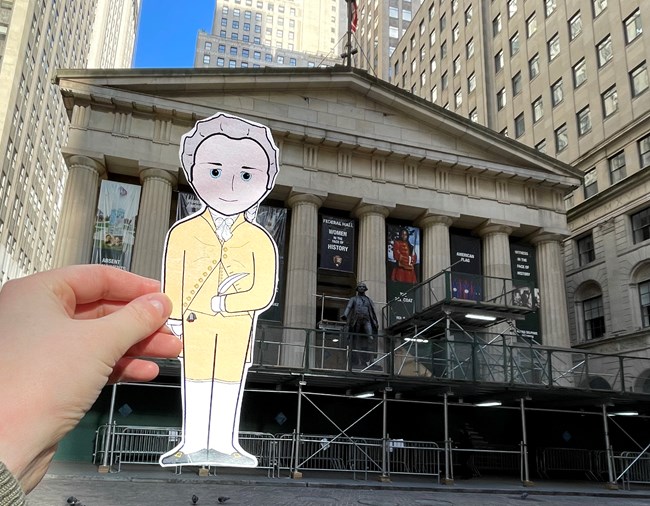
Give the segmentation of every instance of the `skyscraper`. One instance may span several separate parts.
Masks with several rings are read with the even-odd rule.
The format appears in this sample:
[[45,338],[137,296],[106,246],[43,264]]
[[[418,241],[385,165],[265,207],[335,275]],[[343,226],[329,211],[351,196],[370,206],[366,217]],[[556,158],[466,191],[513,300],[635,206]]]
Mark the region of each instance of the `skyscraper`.
[[56,231],[67,171],[61,148],[67,139],[67,118],[59,90],[52,83],[56,70],[61,68],[130,66],[141,0],[98,0],[79,2],[68,0],[3,0],[0,4],[0,142],[0,164],[0,282],[51,266]]
[[341,39],[341,16],[348,15],[344,0],[233,0],[217,0],[215,7],[212,33],[199,32],[195,56],[195,67],[232,67],[293,66],[312,67],[340,63]]
[[[650,43],[643,26],[650,26],[650,4],[636,0],[617,2],[610,0],[564,0],[483,2],[476,0],[427,0],[413,16],[413,20],[392,53],[390,82],[423,98],[546,153],[583,171],[584,183],[565,200],[571,233],[564,241],[565,269],[572,342],[582,347],[599,350],[647,350],[650,339],[650,143],[650,82],[647,65]],[[534,193],[530,198],[532,207],[536,205]]]

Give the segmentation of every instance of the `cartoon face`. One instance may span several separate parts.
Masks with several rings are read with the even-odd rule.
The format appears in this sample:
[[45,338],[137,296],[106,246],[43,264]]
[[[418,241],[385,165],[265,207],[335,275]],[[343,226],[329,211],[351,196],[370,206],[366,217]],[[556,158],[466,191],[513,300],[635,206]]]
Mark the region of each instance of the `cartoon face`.
[[210,207],[220,213],[229,216],[244,212],[262,200],[267,192],[269,161],[265,152],[258,143],[250,139],[232,139],[220,133],[209,137],[200,144],[195,154],[191,183],[199,197]]

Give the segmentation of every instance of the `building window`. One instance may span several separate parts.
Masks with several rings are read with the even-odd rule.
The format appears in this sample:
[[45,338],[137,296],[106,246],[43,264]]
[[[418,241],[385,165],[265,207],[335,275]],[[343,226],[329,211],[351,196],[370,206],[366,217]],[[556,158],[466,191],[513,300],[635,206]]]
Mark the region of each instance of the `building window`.
[[426,75],[427,75],[426,71],[422,71],[420,75],[420,86],[425,86],[426,82]]
[[397,7],[389,7],[389,17],[397,19],[399,16],[399,12]]
[[532,105],[532,109],[533,121],[535,123],[540,120],[543,116],[543,101],[541,96],[539,97],[533,101]]
[[535,149],[540,152],[542,153],[546,153],[546,139],[542,139],[540,142],[535,145]]
[[456,75],[460,72],[461,68],[460,56],[456,58],[455,58],[453,62],[453,74]]
[[522,79],[521,72],[518,72],[512,79],[512,86],[513,96],[515,96],[522,92]]
[[642,323],[643,327],[650,327],[650,279],[649,281],[645,281],[638,284],[640,304],[641,308],[642,319]]
[[455,108],[458,109],[462,106],[462,89],[461,91],[460,89],[456,91],[454,95],[455,103]]
[[459,0],[452,0],[452,13],[455,13],[457,11],[459,3]]
[[433,87],[431,90],[431,101],[435,103],[436,102],[438,97],[437,86],[433,86]]
[[523,135],[525,131],[525,127],[524,114],[522,113],[515,118],[515,138],[517,138]]
[[452,33],[452,41],[454,44],[457,40],[458,41],[460,34],[460,30],[458,22],[453,28]]
[[630,216],[631,217],[633,236],[633,240],[634,244],[650,239],[650,208],[645,209]]
[[235,46],[231,46],[230,49],[230,55],[232,55],[236,56],[238,53],[238,48]]
[[578,256],[579,266],[583,266],[595,260],[595,251],[593,237],[591,232],[588,234],[583,236],[576,241],[578,252]]
[[586,70],[586,63],[584,58],[577,63],[573,67],[572,72],[573,70],[574,87],[576,88],[586,81],[587,77]]
[[467,25],[472,21],[473,15],[473,9],[471,3],[468,8],[465,11],[465,25]]
[[212,43],[206,41],[204,45],[204,47],[205,51],[210,51],[212,48]]
[[500,33],[502,29],[502,25],[501,16],[499,13],[493,20],[492,22],[493,36],[495,36]]
[[555,136],[556,152],[558,153],[564,150],[568,145],[568,132],[566,124],[563,124],[555,130]]
[[448,84],[448,74],[446,71],[441,77],[441,89],[444,90],[447,88]]
[[297,61],[296,58],[290,58],[290,62],[289,60],[290,66],[295,66],[297,65]]
[[232,28],[235,29],[239,29],[239,21],[237,20],[233,20],[232,23]]
[[640,158],[641,168],[644,168],[650,165],[650,135],[648,135],[638,141],[639,150]]
[[608,159],[609,165],[610,178],[611,184],[614,184],[620,180],[626,177],[626,168],[625,155],[623,151],[621,151]]
[[467,42],[466,47],[466,57],[468,60],[473,57],[474,53],[474,43],[473,38]]
[[441,59],[443,59],[446,57],[447,53],[447,42],[445,41],[444,40],[441,44],[440,53],[441,55]]
[[588,106],[578,112],[576,116],[577,117],[578,131],[580,136],[584,135],[591,131],[592,127],[590,113],[590,107]]
[[560,43],[559,34],[556,33],[548,42],[548,47],[549,61],[554,60],[560,53]]
[[527,37],[530,38],[537,30],[537,26],[536,13],[534,13],[527,19],[526,23]]
[[225,44],[219,44],[218,47],[218,52],[221,53],[225,53]]
[[537,76],[540,72],[539,54],[535,54],[529,61],[529,75],[531,80]]
[[[433,73],[436,71],[437,67],[437,63],[435,57],[435,55],[430,61],[430,72]],[[396,73],[397,75],[397,70]]]
[[630,72],[630,76],[632,88],[633,97],[637,96],[644,92],[649,86],[648,80],[647,67],[645,60],[643,63],[634,69]]
[[519,35],[517,31],[510,39],[509,46],[510,44],[510,53],[511,57],[515,55],[519,50],[520,46],[519,39]]
[[602,296],[599,296],[584,300],[583,305],[584,326],[586,339],[589,340],[599,338],[605,336],[605,323],[603,307]]
[[505,88],[502,88],[497,94],[496,99],[497,97],[497,109],[499,110],[503,109],[506,105],[507,100],[506,96],[506,92]]
[[203,58],[203,63],[206,64],[210,64],[210,55],[204,55]]
[[546,17],[548,17],[556,10],[557,6],[557,0],[545,0],[545,13]]
[[441,31],[445,29],[446,25],[446,14],[443,14],[440,19],[440,29]]
[[414,74],[417,68],[417,63],[416,59],[413,59],[411,63],[411,74]]
[[472,93],[476,88],[476,78],[475,73],[472,73],[468,78],[468,94]]
[[617,94],[616,85],[606,90],[602,95],[602,100],[604,116],[605,118],[610,116],[616,112],[618,107]]
[[517,10],[517,0],[508,0],[508,18],[512,17],[516,14]]
[[611,36],[609,34],[608,36],[599,43],[598,42],[597,49],[598,61],[599,67],[601,67],[611,60],[613,56]]
[[556,106],[563,101],[563,86],[562,79],[560,79],[551,85],[552,104],[554,108]]
[[422,20],[419,25],[419,32],[420,36],[424,34],[426,27],[424,20]]
[[[254,51],[254,52],[253,56],[255,60],[260,60],[261,58],[261,52],[259,51]],[[269,54],[268,56],[270,56]]]
[[435,29],[430,32],[429,40],[431,48],[435,43],[436,39],[436,33]]
[[569,21],[569,37],[572,42],[582,31],[582,25],[581,14],[579,10]]
[[594,17],[598,16],[604,11],[607,6],[607,0],[593,0],[593,5]]
[[229,68],[235,68],[236,66],[236,60],[234,60],[230,59],[229,62]]
[[504,66],[504,62],[503,51],[501,50],[495,55],[494,59],[495,65],[495,72],[499,72]]
[[277,63],[282,64],[284,64],[284,56],[282,55],[277,55]]
[[585,199],[589,198],[594,195],[598,192],[597,178],[595,168],[585,173],[584,180],[584,195]]
[[475,108],[470,112],[469,117],[470,121],[477,123],[478,121],[478,113],[476,108]]
[[389,37],[394,38],[398,38],[399,36],[399,31],[398,27],[390,26],[389,29]]
[[626,42],[630,43],[642,34],[642,26],[640,12],[638,8],[632,15],[625,19],[624,24],[625,24]]
[[222,57],[218,57],[217,60],[217,66],[222,67],[224,66],[224,58]]

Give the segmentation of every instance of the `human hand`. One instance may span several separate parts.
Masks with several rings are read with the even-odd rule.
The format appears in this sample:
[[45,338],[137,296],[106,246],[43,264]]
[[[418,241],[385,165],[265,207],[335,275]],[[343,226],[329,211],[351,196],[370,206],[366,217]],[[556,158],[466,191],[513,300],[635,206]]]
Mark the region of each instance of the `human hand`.
[[171,301],[160,290],[159,283],[115,268],[95,265],[85,265],[44,272],[6,283],[0,291],[0,343],[3,352],[0,360],[0,458],[28,492],[38,483],[46,471],[58,443],[84,417],[108,381],[148,381],[158,376],[157,364],[136,357],[177,357],[182,343],[163,327],[171,311]]

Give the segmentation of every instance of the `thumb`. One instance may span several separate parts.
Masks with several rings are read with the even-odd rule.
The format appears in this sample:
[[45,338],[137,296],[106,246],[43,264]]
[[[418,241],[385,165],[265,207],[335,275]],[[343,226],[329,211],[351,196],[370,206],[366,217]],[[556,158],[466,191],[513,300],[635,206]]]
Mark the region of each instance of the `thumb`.
[[101,319],[102,324],[106,326],[106,335],[110,335],[115,345],[114,349],[117,354],[116,360],[120,358],[135,344],[153,334],[164,325],[172,310],[171,300],[164,293],[151,293],[135,299],[119,310]]

